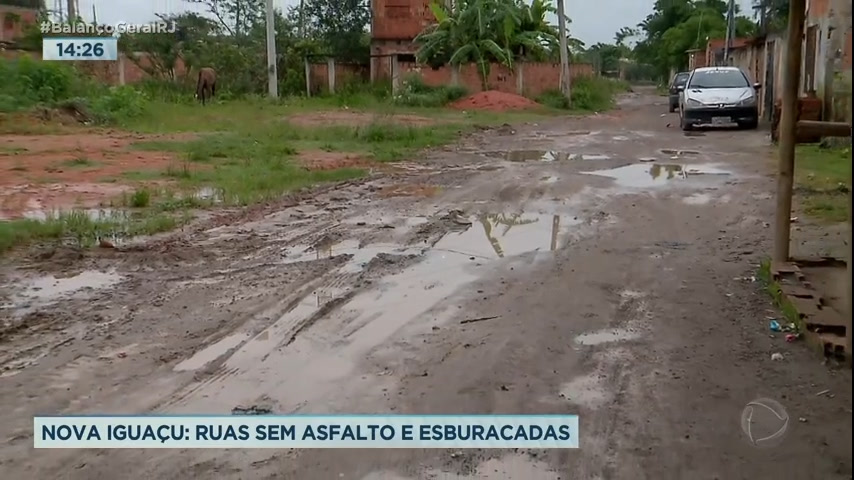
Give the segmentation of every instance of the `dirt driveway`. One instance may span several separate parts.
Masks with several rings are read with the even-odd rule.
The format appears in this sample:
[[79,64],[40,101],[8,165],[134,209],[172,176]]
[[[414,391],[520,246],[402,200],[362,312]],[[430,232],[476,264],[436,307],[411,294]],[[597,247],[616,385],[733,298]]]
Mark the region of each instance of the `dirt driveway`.
[[[768,332],[769,302],[752,277],[769,246],[774,182],[764,158],[770,151],[761,132],[717,131],[689,136],[667,125],[665,98],[638,93],[623,100],[613,115],[566,119],[481,134],[389,173],[328,189],[293,205],[252,212],[225,226],[201,227],[127,251],[45,252],[25,264],[1,269],[4,330],[0,342],[0,477],[19,479],[479,479],[851,479],[851,371],[828,369],[807,349]],[[32,415],[39,413],[230,413],[236,406],[268,408],[276,413],[579,413],[582,419],[580,451],[429,450],[157,451],[32,451]],[[759,398],[778,400],[791,418],[784,442],[772,450],[751,446],[739,423],[746,404]]]

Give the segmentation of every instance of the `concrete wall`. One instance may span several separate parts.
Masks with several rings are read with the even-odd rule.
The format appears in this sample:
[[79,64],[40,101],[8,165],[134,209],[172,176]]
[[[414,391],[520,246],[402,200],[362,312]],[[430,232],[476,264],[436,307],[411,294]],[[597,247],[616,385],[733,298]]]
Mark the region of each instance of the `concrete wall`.
[[801,93],[805,95],[813,92],[822,102],[822,120],[830,120],[843,121],[850,118],[851,114],[850,100],[851,96],[851,50],[852,6],[850,1],[832,0],[810,0],[807,5],[805,32],[803,46],[803,61],[801,77]]

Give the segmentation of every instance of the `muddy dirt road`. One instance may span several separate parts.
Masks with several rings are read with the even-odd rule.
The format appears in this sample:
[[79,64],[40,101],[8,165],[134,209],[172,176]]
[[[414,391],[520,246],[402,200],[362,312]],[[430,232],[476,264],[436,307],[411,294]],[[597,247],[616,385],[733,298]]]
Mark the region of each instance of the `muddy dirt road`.
[[[804,347],[769,335],[767,317],[775,316],[758,282],[750,281],[770,243],[773,185],[766,137],[759,131],[714,131],[688,136],[667,125],[665,98],[633,93],[611,114],[487,131],[390,172],[246,215],[211,218],[208,225],[124,251],[104,250],[80,255],[60,249],[2,269],[4,334],[0,340],[0,434],[0,477],[12,479],[513,479],[851,479],[851,371],[827,369]],[[229,413],[237,406],[267,408],[277,413],[580,413],[580,451],[377,451],[179,451],[33,451],[32,415],[39,413]],[[773,450],[752,447],[740,427],[742,412],[748,402],[764,397],[781,402],[791,419],[785,441]]]

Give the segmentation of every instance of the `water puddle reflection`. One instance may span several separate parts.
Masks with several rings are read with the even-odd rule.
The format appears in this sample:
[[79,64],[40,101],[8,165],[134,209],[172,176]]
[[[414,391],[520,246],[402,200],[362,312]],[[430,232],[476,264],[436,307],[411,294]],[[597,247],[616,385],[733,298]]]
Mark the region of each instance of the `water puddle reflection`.
[[633,340],[640,338],[640,334],[633,331],[622,329],[608,329],[599,331],[582,334],[577,336],[575,340],[581,345],[590,346],[613,342],[619,342]]
[[78,291],[84,289],[99,289],[114,285],[123,278],[114,271],[109,272],[93,271],[86,271],[74,276],[63,278],[58,278],[52,275],[48,275],[29,281],[21,295],[25,297],[42,300],[52,300]]
[[45,221],[71,215],[83,215],[93,221],[114,221],[118,222],[127,221],[131,213],[127,211],[109,208],[91,208],[87,209],[81,209],[63,210],[59,209],[49,210],[32,210],[24,211],[21,215],[22,218],[40,221]]
[[[529,162],[533,161],[546,162],[579,161],[585,161],[606,160],[612,157],[599,153],[572,153],[563,151],[547,150],[514,150],[502,154],[507,161],[516,162]],[[503,156],[499,153],[490,155],[491,156]]]
[[461,233],[448,233],[433,247],[435,249],[465,253],[478,258],[493,259],[519,255],[538,250],[555,250],[559,248],[558,239],[567,228],[582,222],[575,217],[569,218],[558,215],[515,213],[493,213],[469,217],[474,226]]
[[1,306],[7,308],[17,309],[16,314],[22,315],[32,307],[39,305],[46,305],[88,290],[98,290],[111,287],[121,282],[124,277],[114,271],[105,272],[94,270],[89,270],[70,277],[60,278],[53,275],[47,275],[25,281],[20,292],[12,296],[11,303]]
[[342,271],[353,273],[361,271],[367,263],[380,254],[401,255],[417,255],[422,253],[424,249],[417,247],[404,247],[397,244],[386,244],[382,243],[363,245],[357,240],[352,239],[342,241],[324,240],[312,246],[300,245],[291,248],[284,263],[293,263],[311,261],[332,258],[342,255],[352,255],[351,259],[342,267]]
[[713,175],[728,176],[732,173],[718,168],[714,165],[709,164],[691,165],[665,164],[651,164],[642,163],[628,165],[612,169],[582,172],[582,174],[601,176],[613,178],[618,185],[631,188],[657,187],[669,184],[671,180],[680,179],[684,180],[692,177],[704,175]]
[[230,335],[211,345],[197,352],[191,357],[181,362],[174,367],[174,371],[191,371],[201,368],[237,347],[242,343],[250,338],[249,333],[239,333]]

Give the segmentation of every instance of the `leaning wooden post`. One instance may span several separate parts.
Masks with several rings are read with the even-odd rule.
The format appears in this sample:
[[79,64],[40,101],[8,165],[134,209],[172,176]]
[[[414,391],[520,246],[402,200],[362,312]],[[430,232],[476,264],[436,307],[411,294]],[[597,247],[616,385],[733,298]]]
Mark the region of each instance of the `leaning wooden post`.
[[774,246],[773,260],[780,263],[787,262],[790,257],[790,230],[796,138],[796,125],[798,114],[798,95],[802,55],[801,51],[806,0],[789,0],[789,19],[787,37],[787,46],[784,64],[784,73],[782,94],[781,117],[779,125],[779,156]]

